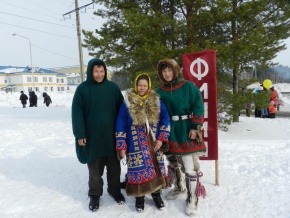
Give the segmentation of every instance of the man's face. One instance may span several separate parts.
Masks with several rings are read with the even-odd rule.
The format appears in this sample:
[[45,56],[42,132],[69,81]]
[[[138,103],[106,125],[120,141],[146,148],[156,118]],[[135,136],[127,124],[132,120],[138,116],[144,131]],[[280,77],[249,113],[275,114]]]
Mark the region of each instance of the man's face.
[[98,67],[96,64],[93,69],[93,71],[92,75],[95,81],[100,82],[98,83],[102,82],[105,76],[105,70],[103,66]]

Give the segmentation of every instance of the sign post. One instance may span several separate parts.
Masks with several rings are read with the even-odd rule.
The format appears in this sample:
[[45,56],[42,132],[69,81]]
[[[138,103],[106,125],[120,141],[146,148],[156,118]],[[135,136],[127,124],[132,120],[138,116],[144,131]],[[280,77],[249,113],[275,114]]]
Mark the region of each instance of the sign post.
[[204,103],[205,113],[204,113],[203,136],[205,143],[207,147],[207,151],[205,155],[199,158],[202,160],[215,160],[215,170],[216,175],[215,184],[219,186],[218,167],[218,131],[217,108],[217,90],[216,67],[216,51],[212,50],[207,50],[199,52],[191,53],[182,55],[183,75],[185,79],[193,82],[199,89],[201,91]]

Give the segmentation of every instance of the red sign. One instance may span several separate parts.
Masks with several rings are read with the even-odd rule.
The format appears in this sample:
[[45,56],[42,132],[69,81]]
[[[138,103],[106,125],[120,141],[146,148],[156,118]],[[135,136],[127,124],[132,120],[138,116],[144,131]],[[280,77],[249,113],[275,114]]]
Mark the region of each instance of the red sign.
[[212,50],[206,50],[206,51],[191,53],[182,55],[183,75],[186,80],[189,80],[196,84],[200,91],[201,91],[204,102],[205,113],[204,114],[203,135],[205,143],[207,147],[207,153],[199,159],[206,160],[218,160],[218,131],[217,108],[217,91],[216,68],[216,51]]

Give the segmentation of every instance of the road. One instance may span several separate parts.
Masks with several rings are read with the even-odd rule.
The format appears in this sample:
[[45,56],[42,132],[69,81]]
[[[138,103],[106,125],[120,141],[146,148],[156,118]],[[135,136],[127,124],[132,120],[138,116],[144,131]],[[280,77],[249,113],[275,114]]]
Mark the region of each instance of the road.
[[281,110],[283,111],[277,111],[276,116],[277,117],[285,117],[289,118],[290,116],[290,111],[285,111]]

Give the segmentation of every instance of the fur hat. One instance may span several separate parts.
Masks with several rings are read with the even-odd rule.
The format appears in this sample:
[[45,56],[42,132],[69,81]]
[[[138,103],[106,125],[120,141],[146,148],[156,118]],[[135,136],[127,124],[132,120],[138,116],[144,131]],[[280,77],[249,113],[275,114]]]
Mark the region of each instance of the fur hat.
[[180,67],[179,66],[175,60],[171,59],[167,58],[169,59],[160,60],[157,66],[158,75],[162,82],[164,83],[168,83],[168,81],[165,80],[162,74],[162,68],[165,66],[170,67],[173,71],[173,75],[174,73],[172,81],[169,81],[171,82],[177,79],[178,78],[178,74],[181,73]]

